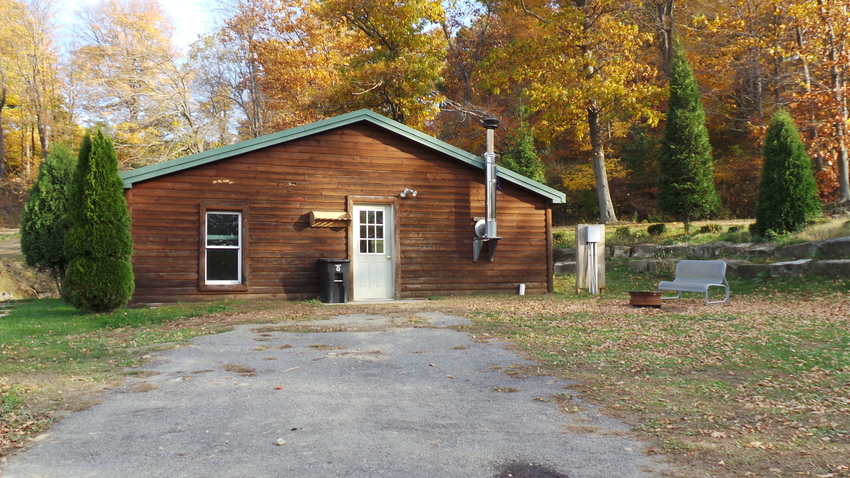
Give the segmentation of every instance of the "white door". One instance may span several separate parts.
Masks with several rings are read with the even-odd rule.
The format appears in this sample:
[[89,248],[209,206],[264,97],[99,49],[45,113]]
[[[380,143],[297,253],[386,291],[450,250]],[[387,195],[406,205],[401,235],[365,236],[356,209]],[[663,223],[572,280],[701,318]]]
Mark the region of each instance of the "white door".
[[393,234],[392,205],[388,204],[354,206],[354,257],[352,266],[353,270],[353,296],[355,300],[362,299],[392,299],[394,295]]

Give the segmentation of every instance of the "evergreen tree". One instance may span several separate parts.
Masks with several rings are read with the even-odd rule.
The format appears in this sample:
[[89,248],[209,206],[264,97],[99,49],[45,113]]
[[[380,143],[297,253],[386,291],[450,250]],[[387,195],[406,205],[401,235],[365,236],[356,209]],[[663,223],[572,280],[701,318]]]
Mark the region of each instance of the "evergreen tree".
[[134,290],[134,279],[130,259],[132,252],[132,241],[129,229],[130,221],[124,196],[122,182],[118,175],[117,159],[112,140],[98,129],[93,139],[88,133],[84,138],[79,151],[77,167],[69,198],[71,225],[65,240],[65,248],[69,261],[65,285],[65,299],[78,309],[102,312],[113,310],[126,305]]
[[503,154],[501,160],[501,165],[513,171],[539,182],[545,182],[545,173],[544,166],[538,155],[534,144],[533,131],[529,128],[527,124],[523,123],[514,136],[509,147]]
[[70,226],[67,214],[69,189],[73,176],[76,161],[70,148],[63,145],[53,145],[48,156],[41,165],[37,179],[29,191],[29,198],[24,208],[21,223],[21,246],[27,265],[48,270],[52,273],[60,293],[68,262],[64,249],[64,237]]
[[690,221],[706,217],[719,210],[719,199],[714,184],[713,162],[704,112],[697,83],[692,70],[680,47],[674,49],[669,89],[669,106],[664,136],[659,157],[658,205],[662,212],[684,222],[686,233],[689,230]]
[[751,227],[751,231],[756,237],[769,238],[773,235],[797,231],[803,228],[807,220],[820,216],[821,206],[811,160],[807,154],[791,116],[786,110],[781,109],[776,111],[771,119],[766,138],[763,153],[764,160],[755,213],[756,221]]

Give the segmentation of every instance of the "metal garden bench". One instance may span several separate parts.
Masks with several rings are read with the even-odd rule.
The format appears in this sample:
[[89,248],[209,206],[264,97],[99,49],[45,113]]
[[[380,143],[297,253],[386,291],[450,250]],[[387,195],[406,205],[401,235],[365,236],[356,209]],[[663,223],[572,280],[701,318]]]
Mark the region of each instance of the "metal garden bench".
[[[722,261],[710,260],[682,260],[677,263],[675,280],[671,281],[661,281],[658,285],[658,291],[678,291],[677,295],[670,297],[662,297],[662,299],[680,299],[683,292],[704,292],[706,305],[717,303],[729,304],[729,287],[725,277],[726,263]],[[725,296],[723,300],[709,301],[709,287],[722,287],[725,291]]]

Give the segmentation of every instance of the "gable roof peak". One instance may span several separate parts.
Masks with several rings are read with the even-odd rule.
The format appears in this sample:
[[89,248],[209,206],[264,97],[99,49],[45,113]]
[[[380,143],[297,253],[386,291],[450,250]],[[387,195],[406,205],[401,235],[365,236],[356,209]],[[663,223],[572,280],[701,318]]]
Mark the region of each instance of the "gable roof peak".
[[[365,121],[383,129],[400,135],[414,142],[447,155],[463,163],[482,169],[485,163],[482,158],[401,123],[367,109],[359,110],[270,134],[187,156],[127,171],[120,174],[125,189],[130,189],[136,183],[200,166],[319,133]],[[505,168],[498,168],[498,174],[507,180],[557,203],[565,203],[565,195],[561,192]]]

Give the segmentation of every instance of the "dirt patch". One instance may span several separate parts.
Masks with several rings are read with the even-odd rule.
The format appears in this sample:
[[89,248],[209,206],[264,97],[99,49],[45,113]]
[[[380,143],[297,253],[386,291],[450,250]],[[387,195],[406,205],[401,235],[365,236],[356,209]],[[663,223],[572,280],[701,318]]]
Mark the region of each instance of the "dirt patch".
[[514,462],[503,465],[500,469],[500,473],[493,478],[569,478],[569,476],[551,469],[545,466],[532,463],[518,462]]
[[[22,255],[6,255],[0,254],[0,301],[56,297],[58,296],[55,283],[49,274],[37,270],[26,266]],[[9,241],[0,242],[1,246]]]
[[15,229],[0,229],[0,255],[17,255],[21,254],[19,231]]
[[151,391],[160,388],[157,385],[146,382],[142,382],[134,384],[127,388],[127,391],[134,393],[142,393]]
[[345,358],[361,360],[370,362],[374,362],[386,359],[383,355],[381,351],[374,350],[372,351],[365,351],[353,350],[355,351],[335,352],[331,352],[327,354],[327,357],[332,358]]
[[52,297],[58,296],[54,280],[49,274],[26,266],[20,245],[20,238],[17,230],[3,229],[0,233],[0,301]]
[[348,348],[344,346],[329,345],[325,344],[312,344],[307,346],[308,348],[312,348],[312,349],[325,351],[330,350],[342,350]]
[[225,371],[236,373],[244,377],[256,376],[256,370],[252,367],[244,365],[234,364],[229,364],[222,367]]

